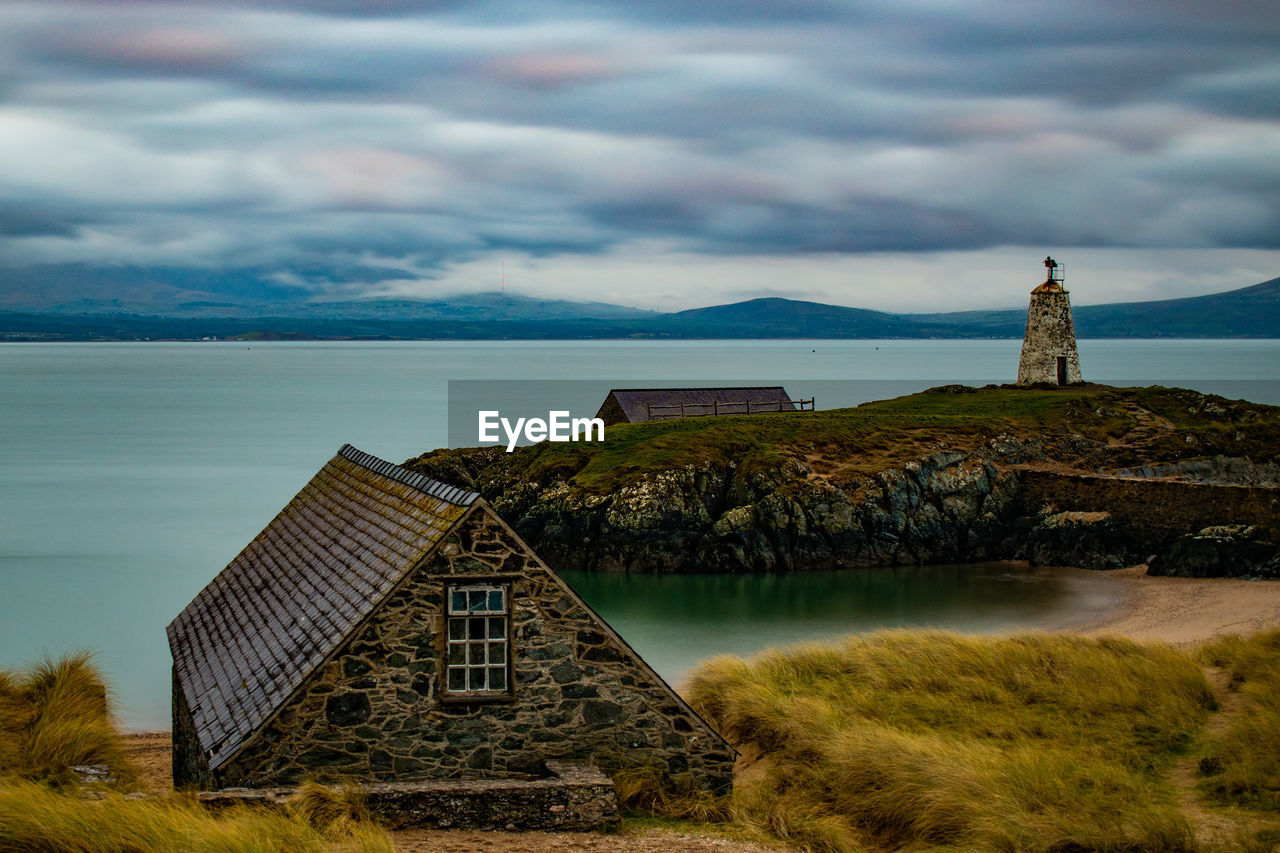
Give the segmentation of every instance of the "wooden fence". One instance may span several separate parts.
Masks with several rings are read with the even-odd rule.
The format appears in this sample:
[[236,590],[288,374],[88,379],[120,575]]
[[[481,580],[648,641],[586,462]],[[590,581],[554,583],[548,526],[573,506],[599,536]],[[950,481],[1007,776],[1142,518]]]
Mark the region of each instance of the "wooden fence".
[[[705,403],[695,402],[672,404],[646,404],[647,419],[652,420],[736,414],[752,414],[791,411],[814,411],[815,397],[807,400],[738,401],[714,401]],[[676,410],[672,411],[654,413],[658,410]],[[790,405],[795,408],[783,408]]]

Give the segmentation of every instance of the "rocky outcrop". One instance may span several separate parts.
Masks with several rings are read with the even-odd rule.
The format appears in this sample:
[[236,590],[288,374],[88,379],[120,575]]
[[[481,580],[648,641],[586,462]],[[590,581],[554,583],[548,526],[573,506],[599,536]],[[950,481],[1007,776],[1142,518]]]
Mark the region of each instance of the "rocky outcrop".
[[1074,566],[1091,569],[1115,569],[1141,562],[1142,558],[1133,552],[1134,540],[1127,530],[1108,512],[1065,511],[1043,515],[1029,532],[1023,554],[1032,565]]
[[1280,550],[1275,543],[1263,538],[1256,527],[1249,525],[1222,525],[1205,528],[1194,534],[1185,535],[1174,542],[1167,552],[1152,559],[1148,569],[1148,574],[1181,577],[1233,577],[1280,578]]
[[[940,448],[918,460],[868,476],[837,480],[818,475],[795,457],[769,472],[743,472],[734,462],[668,468],[630,476],[608,494],[594,493],[553,477],[540,483],[524,470],[494,478],[504,458],[488,449],[424,457],[416,465],[428,475],[460,480],[480,489],[530,543],[557,567],[598,571],[673,572],[783,571],[1024,558],[1034,564],[1110,569],[1140,563],[1153,554],[1168,555],[1177,537],[1209,525],[1236,522],[1255,525],[1266,542],[1274,538],[1280,494],[1268,487],[1221,484],[1223,471],[1255,478],[1267,472],[1267,464],[1196,460],[1180,467],[1185,473],[1200,469],[1206,482],[1179,481],[1162,476],[1100,476],[1063,468],[1061,459],[1086,460],[1098,453],[1097,443],[1076,435],[1022,438],[1002,433],[969,452]],[[1232,563],[1220,572],[1235,575],[1245,570]],[[476,482],[480,471],[489,472],[483,485]],[[1220,571],[1203,567],[1185,571]]]
[[663,429],[650,425],[633,429],[615,445],[598,449],[540,444],[508,454],[494,447],[436,451],[406,463],[415,471],[483,493],[538,551],[559,567],[607,572],[781,571],[1013,558],[1100,568],[1139,563],[1151,554],[1166,554],[1177,538],[1212,525],[1254,524],[1267,541],[1280,541],[1280,410],[1179,389],[1082,387],[1069,391],[951,385],[904,397],[806,417],[780,415],[743,430],[741,420],[707,418]]
[[995,452],[968,454],[940,450],[906,466],[849,482],[834,483],[813,477],[809,467],[794,460],[772,472],[741,475],[733,464],[681,467],[639,477],[608,495],[585,494],[560,481],[540,490],[525,484],[492,496],[493,503],[536,548],[560,568],[652,572],[799,570],[849,566],[910,564],[990,559],[1004,555],[1011,520],[1018,513],[1018,474],[997,465]]

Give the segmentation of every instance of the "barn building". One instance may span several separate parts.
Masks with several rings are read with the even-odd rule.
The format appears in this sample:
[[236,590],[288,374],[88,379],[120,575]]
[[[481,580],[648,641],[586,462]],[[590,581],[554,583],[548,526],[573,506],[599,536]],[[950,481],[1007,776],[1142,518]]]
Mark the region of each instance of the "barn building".
[[624,389],[612,389],[598,410],[596,417],[603,420],[606,427],[617,424],[702,416],[746,414],[757,414],[769,412],[796,411],[800,408],[812,408],[813,401],[793,401],[782,386],[740,386],[736,387]]
[[547,761],[592,761],[604,769],[643,764],[702,789],[725,791],[730,787],[734,752],[478,495],[430,479],[345,445],[241,553],[166,628],[173,657],[174,784],[208,789],[288,785],[310,776],[373,782],[406,782],[448,779],[526,779],[541,775]]
[[1024,385],[1045,383],[1062,386],[1083,382],[1080,368],[1068,291],[1063,287],[1065,268],[1050,257],[1046,257],[1047,279],[1032,291],[1017,376],[1017,384]]

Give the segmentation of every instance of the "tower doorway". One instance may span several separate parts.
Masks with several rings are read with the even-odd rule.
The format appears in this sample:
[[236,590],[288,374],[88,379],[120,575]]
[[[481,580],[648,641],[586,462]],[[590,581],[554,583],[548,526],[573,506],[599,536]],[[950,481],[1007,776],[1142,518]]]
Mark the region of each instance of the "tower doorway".
[[1068,384],[1067,371],[1068,359],[1064,356],[1058,356],[1056,359],[1057,375],[1057,385],[1064,386]]

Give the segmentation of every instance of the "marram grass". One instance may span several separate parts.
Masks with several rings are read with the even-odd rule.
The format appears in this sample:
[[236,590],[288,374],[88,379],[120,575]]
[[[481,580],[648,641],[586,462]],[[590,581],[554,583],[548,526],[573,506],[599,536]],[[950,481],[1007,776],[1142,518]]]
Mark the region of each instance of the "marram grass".
[[1160,775],[1197,732],[1215,700],[1197,664],[1167,646],[1059,635],[1030,635],[999,639],[916,632],[889,632],[765,653],[749,661],[723,657],[706,663],[692,675],[688,692],[695,707],[755,764],[740,774],[731,807],[736,817],[813,850],[854,851],[863,849],[1041,851],[1083,850],[1190,851],[1195,839]]
[[104,680],[87,653],[76,653],[57,659],[43,659],[20,673],[0,672],[0,776],[16,776],[27,779],[67,782],[70,778],[70,767],[81,765],[108,765],[117,778],[128,778],[130,772],[112,717]]
[[371,822],[359,791],[353,788],[332,789],[312,784],[303,785],[282,814],[265,809],[238,808],[212,815],[191,796],[172,795],[161,798],[129,799],[114,791],[97,791],[101,799],[87,799],[77,785],[71,767],[83,764],[106,764],[126,786],[129,775],[120,738],[113,724],[103,679],[85,654],[43,661],[19,673],[0,671],[0,853],[262,853],[394,853],[388,834]]
[[303,815],[284,815],[263,809],[242,808],[214,815],[209,813],[192,798],[174,794],[162,799],[130,800],[114,793],[101,800],[87,800],[31,782],[0,782],[0,853],[393,853],[394,848],[386,833],[374,825],[342,823],[341,827],[312,825]]

